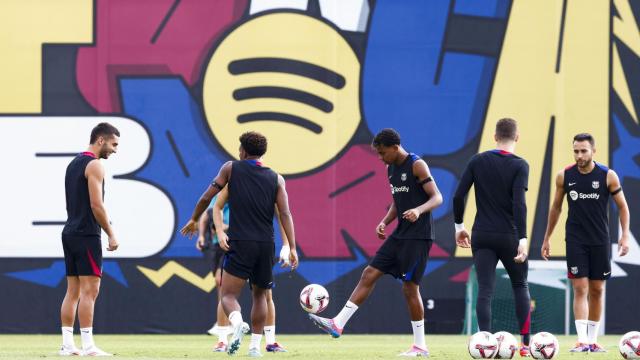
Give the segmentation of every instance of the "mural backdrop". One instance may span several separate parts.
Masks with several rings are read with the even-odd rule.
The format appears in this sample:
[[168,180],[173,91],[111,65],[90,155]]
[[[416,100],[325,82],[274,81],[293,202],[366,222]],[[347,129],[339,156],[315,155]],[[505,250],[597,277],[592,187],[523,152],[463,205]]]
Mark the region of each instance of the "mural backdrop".
[[[60,232],[65,219],[63,173],[72,156],[85,149],[91,128],[100,121],[110,121],[122,131],[120,151],[106,162],[106,204],[122,245],[117,252],[106,254],[102,292],[97,304],[96,327],[101,332],[202,332],[214,322],[215,283],[193,241],[180,236],[177,228],[189,218],[194,204],[221,164],[238,156],[238,136],[249,129],[263,132],[270,140],[265,163],[286,176],[302,263],[295,273],[277,269],[275,294],[280,332],[315,332],[297,303],[297,294],[306,283],[321,283],[328,288],[333,299],[327,313],[334,313],[346,301],[362,270],[381,243],[373,233],[391,200],[384,166],[368,146],[374,133],[385,127],[397,128],[407,149],[425,158],[446,201],[434,214],[437,236],[422,285],[428,332],[458,333],[463,331],[466,286],[470,268],[469,252],[454,248],[451,197],[466,161],[476,152],[492,149],[494,121],[504,116],[518,119],[522,135],[516,151],[531,164],[528,200],[528,227],[532,260],[539,260],[554,173],[572,161],[571,138],[577,132],[591,131],[597,141],[596,159],[611,166],[620,175],[632,215],[631,233],[640,235],[640,5],[632,0],[430,0],[218,0],[4,0],[0,5],[0,148],[3,169],[0,190],[0,286],[3,290],[0,332],[58,332],[58,310],[65,288]],[[607,291],[606,332],[621,333],[638,326],[626,310],[640,301],[640,245],[634,236],[629,256],[615,259]],[[408,317],[398,282],[386,277],[350,325],[350,332],[408,332]],[[562,271],[551,276],[532,265],[531,284],[563,289]],[[565,230],[560,225],[552,240],[553,264],[562,269]],[[611,223],[614,249],[619,221],[612,206]],[[476,201],[470,196],[465,222],[471,225]],[[537,302],[536,311],[544,310],[544,303]]]

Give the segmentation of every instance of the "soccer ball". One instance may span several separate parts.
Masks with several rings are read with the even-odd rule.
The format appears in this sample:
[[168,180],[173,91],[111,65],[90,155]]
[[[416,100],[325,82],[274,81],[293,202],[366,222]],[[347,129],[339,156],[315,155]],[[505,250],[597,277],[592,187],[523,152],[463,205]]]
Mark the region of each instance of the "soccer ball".
[[619,350],[621,355],[626,359],[640,359],[640,332],[636,331],[632,331],[627,333],[622,336],[619,342]]
[[329,303],[329,295],[327,290],[322,286],[318,284],[310,284],[303,288],[300,294],[300,304],[303,309],[308,312],[314,314],[319,313],[326,309]]
[[553,335],[547,332],[539,332],[531,338],[530,348],[531,356],[535,359],[552,359],[559,351],[559,346],[557,338]]
[[515,337],[510,333],[503,331],[493,334],[497,341],[498,350],[495,359],[512,359],[518,349],[518,343]]
[[470,337],[468,347],[469,353],[473,359],[486,359],[493,358],[496,354],[498,350],[498,341],[490,332],[481,331],[474,334]]

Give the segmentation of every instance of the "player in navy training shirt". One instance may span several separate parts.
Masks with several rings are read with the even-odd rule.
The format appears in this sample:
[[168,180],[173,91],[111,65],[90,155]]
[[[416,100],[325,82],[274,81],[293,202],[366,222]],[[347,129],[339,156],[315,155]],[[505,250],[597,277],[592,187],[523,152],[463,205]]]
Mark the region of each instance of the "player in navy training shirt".
[[[74,355],[97,356],[107,356],[111,355],[95,347],[92,334],[94,307],[99,291],[102,271],[101,229],[109,236],[107,251],[115,251],[119,245],[111,225],[103,202],[104,192],[104,169],[100,159],[106,159],[117,150],[120,133],[115,127],[107,123],[101,123],[92,129],[89,146],[86,151],[77,155],[67,167],[65,177],[65,189],[67,220],[62,232],[62,242],[66,267],[67,289],[61,308],[61,321],[63,341],[59,354],[63,356]],[[76,348],[73,339],[73,332],[76,310],[77,310],[82,342],[82,352]]]
[[252,286],[252,336],[249,351],[249,356],[261,356],[259,348],[267,313],[266,293],[273,285],[272,268],[274,264],[275,251],[273,221],[276,205],[278,209],[279,217],[290,245],[289,262],[292,269],[297,268],[298,260],[292,216],[289,209],[288,198],[283,177],[261,163],[261,159],[267,149],[267,138],[256,132],[247,132],[240,136],[239,161],[229,161],[221,167],[218,174],[200,198],[190,220],[181,230],[181,234],[191,236],[198,231],[198,220],[216,194],[228,185],[230,218],[228,233],[223,230],[222,218],[214,213],[214,221],[220,245],[227,253],[224,259],[221,285],[222,305],[233,328],[233,333],[227,351],[231,356],[237,351],[244,334],[249,331],[249,325],[243,321],[240,306],[237,299],[248,279]]
[[[465,169],[453,199],[454,215],[457,245],[466,248],[471,247],[478,281],[478,289],[476,310],[479,330],[491,332],[491,302],[495,285],[495,271],[498,260],[502,262],[510,278],[514,295],[516,315],[518,320],[522,342],[520,356],[529,356],[530,314],[530,297],[527,280],[528,273],[525,194],[528,184],[529,167],[526,161],[513,153],[519,137],[516,120],[505,118],[497,122],[495,131],[496,149],[480,153],[472,157]],[[477,211],[473,227],[473,241],[462,224],[467,193],[473,184],[475,191]]]
[[628,254],[629,228],[629,211],[618,176],[614,171],[592,160],[596,150],[594,137],[586,132],[575,136],[573,140],[573,151],[575,164],[568,166],[557,174],[555,196],[549,213],[547,227],[541,251],[545,261],[550,255],[550,238],[559,218],[565,193],[569,209],[566,225],[566,256],[568,277],[571,281],[574,295],[573,308],[578,340],[571,352],[606,352],[598,343],[597,338],[603,303],[604,282],[611,276],[611,244],[608,225],[608,199],[612,197],[618,209],[622,232],[618,242],[619,256]]
[[[386,215],[376,228],[376,234],[381,239],[386,239],[362,274],[361,278],[345,306],[335,318],[329,319],[310,314],[310,318],[324,331],[336,338],[340,336],[345,325],[358,308],[369,296],[379,278],[385,274],[389,274],[403,281],[402,289],[409,308],[414,338],[413,346],[407,351],[399,354],[403,356],[428,356],[424,333],[424,310],[419,289],[419,285],[426,267],[429,252],[434,238],[433,223],[431,211],[442,203],[442,197],[431,175],[426,162],[416,155],[408,152],[401,146],[399,133],[392,129],[384,129],[375,136],[372,145],[383,162],[388,165],[387,170],[393,201]],[[384,229],[397,217],[398,225],[393,233],[387,238]]]

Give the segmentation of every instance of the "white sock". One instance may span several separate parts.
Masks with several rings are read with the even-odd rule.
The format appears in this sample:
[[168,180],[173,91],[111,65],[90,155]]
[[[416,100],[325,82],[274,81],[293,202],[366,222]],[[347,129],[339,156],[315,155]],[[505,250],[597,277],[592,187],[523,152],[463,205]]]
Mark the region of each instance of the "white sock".
[[65,326],[61,327],[62,334],[63,346],[68,348],[71,347],[75,348],[75,345],[73,335],[73,331],[74,331],[73,327],[63,327]]
[[241,325],[243,321],[240,311],[234,311],[230,313],[228,317],[232,327],[234,327],[234,328]]
[[587,320],[587,334],[588,344],[596,344],[599,330],[599,323],[600,322]]
[[411,321],[412,329],[413,329],[414,345],[422,349],[426,349],[426,345],[424,331],[424,318],[423,320],[415,321]]
[[228,335],[230,331],[230,327],[228,326],[221,326],[215,325],[218,326],[218,341],[223,343],[226,344],[228,343]]
[[94,346],[92,327],[87,327],[89,328],[80,328],[81,337],[82,345],[83,350],[86,350]]
[[588,344],[587,325],[587,320],[575,320],[575,325],[578,337],[578,342],[585,344]]
[[346,324],[354,313],[355,313],[358,308],[359,307],[355,304],[349,301],[348,300],[343,308],[334,319],[333,319],[337,327],[341,329],[345,327]]
[[252,349],[259,349],[262,337],[262,334],[253,334],[252,332],[250,344],[249,348]]
[[265,336],[266,344],[273,344],[276,342],[275,337],[275,325],[271,325],[273,326],[264,326],[264,332]]

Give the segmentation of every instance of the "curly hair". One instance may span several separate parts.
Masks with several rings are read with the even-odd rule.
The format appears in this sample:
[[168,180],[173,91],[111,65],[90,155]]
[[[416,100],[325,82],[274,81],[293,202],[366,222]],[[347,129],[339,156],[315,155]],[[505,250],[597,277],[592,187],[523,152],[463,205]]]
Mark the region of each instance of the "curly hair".
[[372,142],[372,146],[377,147],[382,145],[386,147],[396,145],[400,145],[401,141],[399,133],[395,130],[391,128],[385,128],[378,133],[374,138]]
[[250,131],[244,133],[240,136],[239,140],[243,149],[251,156],[261,156],[265,154],[267,149],[267,140],[265,136],[257,132]]

